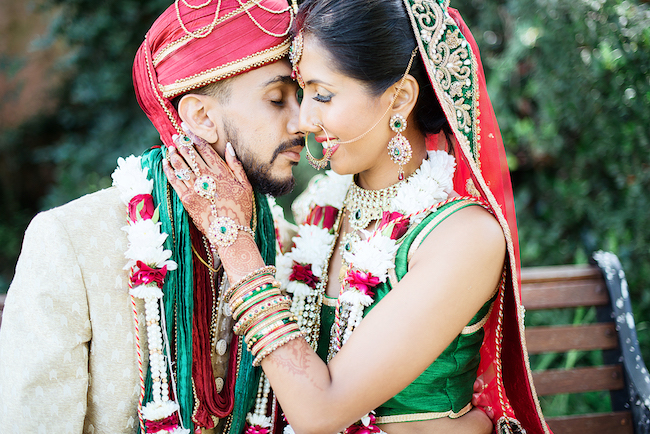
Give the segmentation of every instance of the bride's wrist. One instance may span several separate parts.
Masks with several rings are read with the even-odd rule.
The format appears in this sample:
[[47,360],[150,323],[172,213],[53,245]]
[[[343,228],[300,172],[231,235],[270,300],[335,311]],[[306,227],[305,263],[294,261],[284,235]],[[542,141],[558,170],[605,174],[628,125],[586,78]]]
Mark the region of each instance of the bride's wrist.
[[214,254],[218,255],[223,265],[229,280],[231,283],[239,281],[241,278],[265,265],[258,248],[251,233],[247,231],[238,231],[237,239],[231,244],[227,245],[210,244]]

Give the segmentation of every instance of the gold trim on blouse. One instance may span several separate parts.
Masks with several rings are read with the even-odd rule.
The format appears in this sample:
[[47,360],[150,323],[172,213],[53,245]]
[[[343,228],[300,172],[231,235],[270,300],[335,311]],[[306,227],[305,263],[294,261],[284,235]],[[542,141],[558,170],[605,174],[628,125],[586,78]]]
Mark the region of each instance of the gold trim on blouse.
[[456,413],[451,410],[444,412],[434,412],[420,413],[396,415],[384,416],[376,417],[376,424],[422,421],[440,419],[446,417],[453,419],[458,418],[468,413],[473,408],[471,402],[462,409]]

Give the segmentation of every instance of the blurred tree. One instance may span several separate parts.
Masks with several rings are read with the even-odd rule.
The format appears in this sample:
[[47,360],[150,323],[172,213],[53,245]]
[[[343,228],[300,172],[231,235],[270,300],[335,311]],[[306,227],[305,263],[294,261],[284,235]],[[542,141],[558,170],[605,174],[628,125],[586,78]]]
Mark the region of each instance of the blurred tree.
[[[4,247],[0,255],[0,292],[6,291],[13,272],[23,233],[28,222],[37,211],[59,205],[81,195],[110,185],[110,176],[118,156],[141,152],[157,142],[157,133],[136,103],[131,80],[131,70],[134,54],[149,27],[170,1],[156,0],[144,2],[133,0],[102,2],[86,0],[39,0],[35,2],[14,4],[14,14],[31,18],[45,14],[50,19],[49,28],[32,43],[31,52],[23,45],[24,52],[2,50],[0,61],[0,78],[8,78],[17,94],[21,88],[41,89],[39,81],[51,75],[66,78],[56,91],[44,90],[56,103],[56,110],[34,111],[31,118],[16,126],[3,123],[0,130],[1,169],[0,186],[0,204],[6,212],[0,214],[0,241]],[[65,54],[42,76],[21,73],[21,68],[34,53],[47,58],[52,51]],[[4,34],[15,36],[16,24],[2,29]],[[8,110],[17,109],[14,103]]]

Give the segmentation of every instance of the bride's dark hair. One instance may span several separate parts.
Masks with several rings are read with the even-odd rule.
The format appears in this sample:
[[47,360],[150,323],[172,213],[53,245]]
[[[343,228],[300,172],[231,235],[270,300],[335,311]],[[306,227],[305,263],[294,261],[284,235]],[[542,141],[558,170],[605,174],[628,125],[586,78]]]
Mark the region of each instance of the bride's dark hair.
[[[409,17],[401,0],[306,0],[301,6],[296,21],[297,28],[302,30],[304,35],[314,36],[328,52],[328,58],[341,73],[363,82],[373,95],[379,95],[402,78],[416,44]],[[444,127],[448,130],[447,121],[435,95],[427,75],[421,56],[417,55],[410,72],[419,84],[420,90],[414,113],[418,129],[425,134],[438,133]]]

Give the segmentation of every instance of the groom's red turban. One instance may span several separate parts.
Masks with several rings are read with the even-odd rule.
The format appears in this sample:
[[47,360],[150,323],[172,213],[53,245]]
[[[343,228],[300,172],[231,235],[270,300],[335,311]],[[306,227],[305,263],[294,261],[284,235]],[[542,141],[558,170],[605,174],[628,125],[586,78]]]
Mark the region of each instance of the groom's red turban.
[[136,95],[140,105],[160,134],[163,144],[172,145],[172,134],[181,134],[179,115],[171,103],[174,97],[203,86],[233,76],[278,60],[288,53],[290,42],[289,30],[292,24],[293,12],[285,0],[211,0],[177,0],[155,21],[138,50],[134,61],[133,78]]

